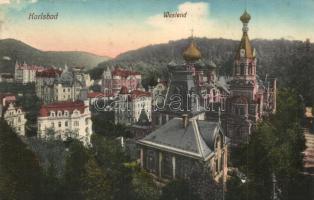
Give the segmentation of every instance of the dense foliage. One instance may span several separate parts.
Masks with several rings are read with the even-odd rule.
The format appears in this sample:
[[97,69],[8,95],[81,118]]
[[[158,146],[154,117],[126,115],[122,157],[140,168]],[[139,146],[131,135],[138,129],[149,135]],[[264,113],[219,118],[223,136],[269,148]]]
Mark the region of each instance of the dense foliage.
[[300,126],[303,112],[303,108],[301,99],[294,90],[288,89],[279,90],[277,101],[277,112],[268,119],[259,124],[256,130],[252,135],[247,145],[243,145],[237,152],[234,152],[235,155],[233,164],[239,167],[246,177],[246,181],[243,185],[238,177],[234,177],[229,181],[228,186],[229,190],[227,199],[242,199],[246,198],[251,199],[262,200],[273,199],[274,195],[280,199],[310,199],[309,180],[301,174],[303,167],[303,157],[302,153],[305,148],[305,141],[301,125]]

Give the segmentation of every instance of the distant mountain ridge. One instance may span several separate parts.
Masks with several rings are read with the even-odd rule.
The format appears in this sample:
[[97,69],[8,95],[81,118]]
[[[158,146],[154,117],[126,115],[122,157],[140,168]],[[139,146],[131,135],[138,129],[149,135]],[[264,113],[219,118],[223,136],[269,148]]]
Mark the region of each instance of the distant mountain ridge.
[[105,61],[109,59],[109,57],[101,56],[96,55],[91,53],[78,51],[42,51],[24,43],[18,40],[12,39],[4,39],[0,41],[0,72],[14,72],[14,65],[16,61],[21,63],[25,62],[28,64],[40,65],[49,67],[50,66],[62,67],[66,64],[69,66],[85,67],[87,70],[91,69],[101,62]]
[[[167,43],[147,46],[139,49],[126,52],[119,55],[114,59],[100,63],[98,66],[90,71],[93,78],[99,78],[103,70],[107,67],[121,66],[122,67],[130,67],[143,73],[144,85],[149,83],[158,76],[165,76],[167,73],[166,65],[171,61],[181,62],[183,60],[182,53],[189,43],[191,39],[182,39],[175,41],[170,41]],[[299,52],[305,51],[305,44],[301,41],[292,41],[283,39],[273,40],[256,39],[251,41],[253,46],[257,52],[258,67],[257,65],[258,74],[262,77],[266,75],[276,77],[280,79],[281,72],[283,71],[290,57]],[[219,73],[223,75],[231,75],[234,58],[239,45],[239,41],[227,39],[194,38],[194,39],[202,54],[202,59],[207,60],[212,60],[218,67]]]

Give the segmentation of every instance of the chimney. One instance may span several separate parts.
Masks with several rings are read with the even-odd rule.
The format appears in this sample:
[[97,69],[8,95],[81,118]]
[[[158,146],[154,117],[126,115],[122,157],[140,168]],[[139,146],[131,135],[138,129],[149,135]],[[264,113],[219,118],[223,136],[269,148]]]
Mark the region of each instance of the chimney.
[[189,119],[187,114],[183,114],[182,117],[183,126],[185,129],[188,125]]

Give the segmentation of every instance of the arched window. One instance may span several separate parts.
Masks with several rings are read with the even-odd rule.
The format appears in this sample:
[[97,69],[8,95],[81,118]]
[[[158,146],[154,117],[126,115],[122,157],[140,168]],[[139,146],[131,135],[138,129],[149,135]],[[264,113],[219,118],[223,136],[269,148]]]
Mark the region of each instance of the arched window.
[[252,75],[253,74],[253,70],[252,63],[249,63],[248,71],[249,75]]

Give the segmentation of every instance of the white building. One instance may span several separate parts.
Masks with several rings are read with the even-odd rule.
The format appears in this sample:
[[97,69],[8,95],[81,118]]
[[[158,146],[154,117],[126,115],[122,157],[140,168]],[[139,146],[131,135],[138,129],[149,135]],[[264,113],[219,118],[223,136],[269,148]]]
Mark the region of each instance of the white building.
[[16,105],[14,104],[16,100],[16,98],[14,95],[10,94],[3,94],[1,95],[0,96],[1,101],[0,106],[0,114],[3,118],[15,131],[17,133],[20,135],[26,136],[25,135],[25,126],[26,122],[25,113],[22,109],[23,108],[16,107]]
[[123,86],[115,102],[115,123],[120,123],[130,125],[135,124],[139,119],[142,110],[145,111],[147,116],[149,120],[150,123],[151,121],[152,117],[152,98],[151,93],[139,90],[134,90],[130,92],[129,92],[125,86]]
[[15,68],[15,72],[14,76],[15,82],[24,84],[31,83],[36,81],[36,73],[44,70],[45,68],[41,66],[31,65],[27,65],[24,61],[24,64],[20,64],[17,62],[16,61]]
[[38,121],[38,137],[46,139],[52,137],[52,138],[65,140],[68,138],[75,138],[80,140],[86,144],[90,144],[90,137],[92,133],[92,128],[91,113],[88,105],[81,101],[77,101],[73,102],[60,102],[46,105],[42,105],[39,112]]

